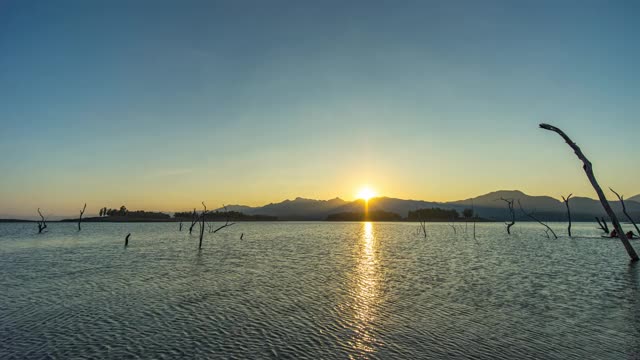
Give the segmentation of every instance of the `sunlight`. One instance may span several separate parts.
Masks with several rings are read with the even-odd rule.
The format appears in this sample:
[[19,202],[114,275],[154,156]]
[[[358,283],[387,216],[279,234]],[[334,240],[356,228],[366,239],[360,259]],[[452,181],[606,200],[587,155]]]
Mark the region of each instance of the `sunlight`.
[[354,323],[352,324],[355,336],[352,340],[352,345],[354,349],[364,353],[372,353],[377,342],[372,330],[373,324],[376,318],[378,305],[380,307],[379,290],[379,271],[378,260],[376,254],[376,241],[373,224],[370,222],[363,223],[363,230],[361,240],[358,245],[358,263],[356,269],[354,296],[354,303],[352,303]]
[[356,196],[358,199],[362,199],[366,201],[376,196],[376,194],[374,190],[367,186],[363,186],[358,192]]

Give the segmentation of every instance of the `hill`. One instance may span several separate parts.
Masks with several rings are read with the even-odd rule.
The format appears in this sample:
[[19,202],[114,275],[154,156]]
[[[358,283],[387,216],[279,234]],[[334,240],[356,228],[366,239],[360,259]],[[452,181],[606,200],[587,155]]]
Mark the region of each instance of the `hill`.
[[633,196],[628,199],[628,200],[640,203],[640,194]]
[[[379,197],[370,199],[367,205],[370,212],[378,211],[395,213],[406,219],[410,212],[420,209],[440,208],[444,210],[455,210],[461,214],[463,210],[473,207],[477,216],[487,220],[503,221],[509,217],[506,204],[502,199],[513,199],[516,212],[516,219],[527,220],[519,209],[518,200],[527,211],[534,211],[538,217],[544,220],[566,221],[566,210],[564,202],[549,196],[530,196],[518,190],[499,190],[468,199],[441,203],[419,200]],[[255,207],[243,205],[228,205],[225,209],[237,213],[239,219],[253,221],[277,219],[282,220],[324,220],[334,214],[343,214],[342,217],[353,217],[357,215],[343,215],[362,213],[366,207],[363,199],[348,201],[338,198],[327,200],[318,200],[298,197],[294,199]],[[583,197],[573,197],[570,202],[572,218],[577,221],[593,221],[595,216],[606,216],[599,200]],[[157,212],[133,211],[127,213],[128,218],[124,219],[119,216],[94,218],[88,218],[83,221],[176,221],[180,211],[172,217],[168,214]],[[636,195],[625,201],[628,211],[634,219],[640,219],[640,195]],[[610,201],[612,208],[622,216],[622,205],[617,201]],[[191,218],[189,213],[182,218]],[[224,208],[219,208],[218,211],[223,212]],[[77,221],[71,218],[66,221]]]
[[[468,199],[442,203],[419,200],[411,200],[386,197],[371,198],[368,202],[369,212],[380,211],[391,212],[406,218],[411,210],[438,208],[455,210],[461,213],[465,209],[473,206],[477,215],[485,219],[496,220],[504,220],[510,217],[506,209],[506,203],[500,199],[515,199],[516,218],[522,220],[527,219],[518,208],[518,200],[527,211],[534,211],[541,219],[561,221],[566,220],[566,209],[563,202],[550,196],[531,196],[517,190],[500,190]],[[260,207],[250,207],[242,205],[227,206],[227,210],[240,211],[246,214],[257,215],[275,216],[280,220],[326,220],[331,214],[359,213],[363,212],[365,207],[365,201],[361,199],[348,202],[339,198],[328,200],[317,200],[298,197],[293,200],[288,200],[278,203],[273,203]],[[577,221],[592,221],[595,216],[604,216],[604,211],[598,200],[582,197],[576,197],[571,199],[570,203],[573,219]],[[640,204],[633,201],[627,201],[627,208],[633,217],[640,217]],[[613,208],[617,213],[621,213],[622,207],[618,201],[610,201]]]
[[[293,200],[288,200],[278,203],[271,203],[261,207],[250,207],[242,205],[238,205],[226,206],[229,211],[239,211],[249,215],[261,215],[274,216],[281,220],[325,220],[329,214],[339,212],[337,209],[349,203],[339,198],[327,200],[317,200],[298,197]],[[225,209],[217,209],[222,212]]]
[[[500,199],[513,199],[516,212],[517,219],[526,219],[519,209],[518,204],[518,200],[527,211],[534,211],[540,217],[546,220],[551,220],[562,221],[566,220],[566,208],[564,203],[557,199],[547,196],[531,196],[517,190],[503,190],[490,193],[469,199],[445,203],[447,205],[457,209],[464,207],[470,207],[473,202],[477,213],[481,216],[492,219],[503,220],[509,215],[506,209],[506,203]],[[569,204],[572,212],[572,219],[579,221],[589,221],[593,220],[595,216],[605,216],[605,213],[599,200],[583,197],[572,197]],[[625,201],[628,211],[634,217],[640,217],[640,204],[632,201]],[[609,202],[616,213],[622,215],[622,207],[619,201],[614,201],[609,198]]]

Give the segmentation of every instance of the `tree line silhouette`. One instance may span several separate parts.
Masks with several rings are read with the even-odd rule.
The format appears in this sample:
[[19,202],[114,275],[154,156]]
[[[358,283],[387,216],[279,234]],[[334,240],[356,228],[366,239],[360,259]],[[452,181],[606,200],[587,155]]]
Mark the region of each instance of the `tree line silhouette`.
[[456,221],[462,219],[470,219],[474,217],[474,209],[463,209],[462,218],[456,209],[443,209],[437,208],[428,208],[418,209],[414,211],[409,211],[406,219],[397,213],[379,210],[371,211],[368,214],[364,212],[342,212],[328,215],[326,221],[421,221]]
[[[235,221],[273,221],[277,220],[277,216],[261,215],[251,215],[245,214],[241,212],[235,211],[221,211],[217,210],[212,212],[208,212],[204,214],[204,219],[207,221],[223,221],[228,219],[232,219]],[[191,220],[194,216],[194,212],[175,212],[173,218],[181,220]]]

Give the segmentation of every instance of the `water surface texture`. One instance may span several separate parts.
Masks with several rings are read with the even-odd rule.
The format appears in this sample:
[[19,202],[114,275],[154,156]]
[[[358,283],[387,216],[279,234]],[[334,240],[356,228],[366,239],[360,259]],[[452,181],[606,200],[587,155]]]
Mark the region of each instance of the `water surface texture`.
[[[471,235],[471,226],[457,225],[456,232],[447,224],[428,224],[428,238],[417,233],[417,224],[399,223],[239,223],[216,234],[206,234],[202,251],[197,251],[198,238],[178,231],[178,224],[84,224],[81,233],[70,223],[51,223],[47,234],[37,235],[36,224],[0,224],[0,358],[314,358],[344,358],[607,359],[639,358],[640,348],[640,266],[632,265],[618,240],[601,239],[593,224],[574,224],[573,232],[583,238],[548,239],[540,225],[517,223],[510,238],[501,224],[478,224],[476,241]],[[132,233],[129,248],[123,248],[125,234]],[[562,234],[564,224],[552,224]]]

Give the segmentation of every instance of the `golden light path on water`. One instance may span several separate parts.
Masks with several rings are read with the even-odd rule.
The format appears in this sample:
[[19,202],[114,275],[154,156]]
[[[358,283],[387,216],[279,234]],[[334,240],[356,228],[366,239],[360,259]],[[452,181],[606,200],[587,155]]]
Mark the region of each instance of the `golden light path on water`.
[[370,221],[363,223],[363,230],[362,235],[358,242],[357,265],[355,275],[354,302],[352,306],[354,322],[353,326],[354,336],[352,343],[353,348],[359,352],[364,353],[370,353],[375,350],[373,346],[376,342],[372,329],[376,316],[377,303],[379,302],[379,271],[377,255],[377,242],[375,236],[373,224]]

